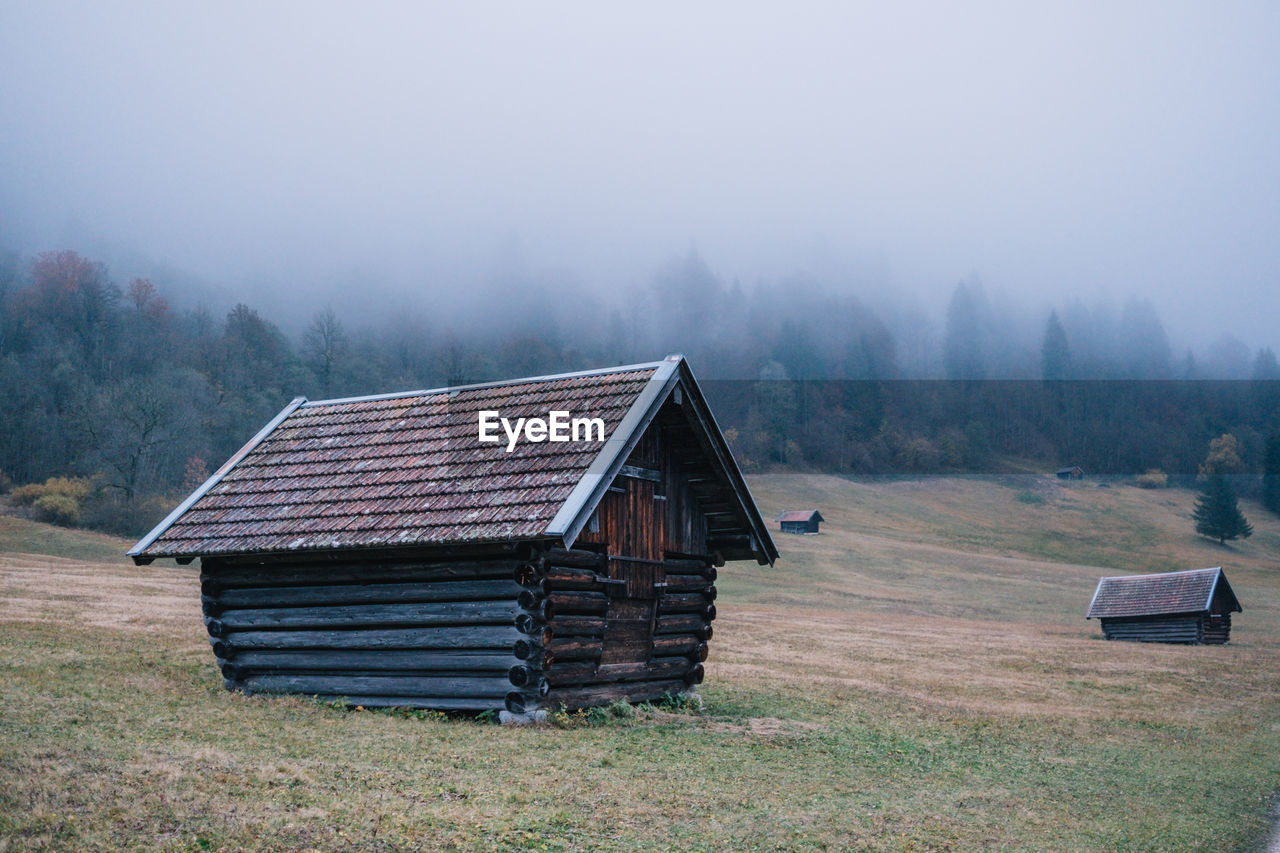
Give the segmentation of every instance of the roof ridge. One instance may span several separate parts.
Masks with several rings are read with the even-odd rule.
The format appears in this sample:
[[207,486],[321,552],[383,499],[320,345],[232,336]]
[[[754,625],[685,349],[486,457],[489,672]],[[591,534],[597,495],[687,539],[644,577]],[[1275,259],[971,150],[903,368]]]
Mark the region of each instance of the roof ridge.
[[1135,579],[1163,577],[1213,571],[1221,572],[1223,567],[1204,567],[1206,568],[1182,570],[1167,572],[1159,572],[1131,575],[1104,576],[1101,580],[1125,579]]
[[367,402],[458,393],[459,392],[579,378],[634,372],[650,369],[656,369],[665,362],[656,361],[619,366],[520,378],[412,391],[308,401],[300,407],[305,408],[361,402]]

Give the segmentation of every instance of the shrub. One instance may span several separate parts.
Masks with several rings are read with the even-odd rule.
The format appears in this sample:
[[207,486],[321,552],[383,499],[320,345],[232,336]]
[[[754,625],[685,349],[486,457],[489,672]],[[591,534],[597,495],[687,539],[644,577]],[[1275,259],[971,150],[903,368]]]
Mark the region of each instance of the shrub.
[[608,706],[608,712],[614,717],[624,719],[629,719],[635,717],[635,708],[624,698],[619,698]]
[[32,503],[39,520],[47,522],[67,526],[72,525],[79,519],[80,507],[79,501],[69,495],[57,493],[43,494]]
[[1144,474],[1138,475],[1135,479],[1135,483],[1138,487],[1146,489],[1155,489],[1166,488],[1168,484],[1168,475],[1160,469],[1148,469]]
[[30,506],[38,498],[44,495],[45,493],[43,484],[28,484],[11,489],[10,498],[13,504],[20,506]]
[[48,496],[64,496],[78,503],[84,500],[91,492],[93,485],[91,480],[85,478],[53,477],[40,484],[29,484],[13,489],[10,494],[11,501],[17,505],[34,505],[42,498]]

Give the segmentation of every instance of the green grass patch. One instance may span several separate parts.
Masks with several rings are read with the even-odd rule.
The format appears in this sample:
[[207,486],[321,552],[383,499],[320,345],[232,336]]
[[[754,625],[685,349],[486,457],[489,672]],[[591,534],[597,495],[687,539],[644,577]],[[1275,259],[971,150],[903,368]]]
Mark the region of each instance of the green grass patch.
[[88,531],[60,527],[15,516],[0,515],[0,553],[24,553],[46,555],[99,563],[125,563],[129,560],[125,555],[134,541]]

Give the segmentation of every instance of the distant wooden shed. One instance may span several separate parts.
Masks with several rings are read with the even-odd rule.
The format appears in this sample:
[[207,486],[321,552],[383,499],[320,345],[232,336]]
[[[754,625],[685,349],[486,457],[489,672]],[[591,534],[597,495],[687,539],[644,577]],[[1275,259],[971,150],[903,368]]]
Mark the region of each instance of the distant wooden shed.
[[[227,688],[250,693],[292,692],[345,700],[351,704],[467,710],[505,709],[515,713],[653,699],[701,681],[714,617],[716,566],[735,559],[772,564],[778,552],[686,362],[676,355],[660,362],[438,390],[315,402],[296,399],[128,553],[140,565],[165,556],[183,563],[200,557],[204,622]],[[478,423],[495,411],[508,418],[547,418],[552,411],[600,419],[604,425],[595,440],[529,440],[514,445],[480,442]]]
[[1078,466],[1071,466],[1059,469],[1055,475],[1060,479],[1082,479],[1084,475],[1083,469]]
[[796,534],[814,534],[819,533],[819,524],[825,520],[817,509],[788,511],[779,516],[782,532]]
[[1216,567],[1203,569],[1147,575],[1106,577],[1100,580],[1087,614],[1086,619],[1099,618],[1106,639],[1150,642],[1223,644],[1229,641],[1232,612],[1242,612],[1242,608],[1222,569]]

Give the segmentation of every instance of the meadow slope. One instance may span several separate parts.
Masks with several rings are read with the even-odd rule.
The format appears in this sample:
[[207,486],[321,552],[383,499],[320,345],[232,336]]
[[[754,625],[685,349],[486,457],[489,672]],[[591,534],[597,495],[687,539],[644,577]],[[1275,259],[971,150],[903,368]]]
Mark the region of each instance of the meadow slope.
[[[520,729],[437,715],[352,712],[295,698],[248,698],[224,692],[200,622],[197,572],[170,564],[134,568],[121,557],[127,543],[0,518],[0,849],[638,849],[1109,850],[1256,849],[1262,844],[1272,795],[1280,782],[1280,520],[1246,503],[1256,534],[1227,549],[1191,534],[1189,492],[1066,484],[1040,477],[858,481],[814,475],[774,475],[750,480],[764,514],[814,506],[829,520],[818,537],[776,536],[784,558],[773,568],[733,564],[721,571],[719,608],[701,714],[682,708],[642,708],[636,716],[567,715],[552,725]],[[1098,576],[1223,565],[1244,606],[1226,648],[1109,644],[1083,616]]]

